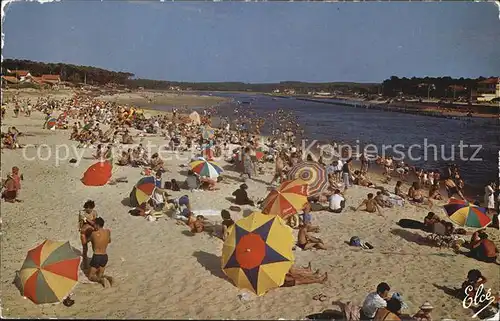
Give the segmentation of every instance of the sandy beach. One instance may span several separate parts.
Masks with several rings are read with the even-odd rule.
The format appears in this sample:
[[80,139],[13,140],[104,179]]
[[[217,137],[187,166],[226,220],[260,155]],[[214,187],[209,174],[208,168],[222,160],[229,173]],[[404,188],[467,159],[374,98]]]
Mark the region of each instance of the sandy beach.
[[[307,265],[311,260],[313,268],[330,273],[327,283],[275,289],[261,297],[251,296],[243,300],[237,296],[243,292],[230,283],[221,270],[220,263],[222,241],[207,234],[192,235],[185,226],[176,225],[173,219],[161,218],[154,223],[128,214],[129,207],[122,203],[128,196],[135,182],[141,177],[139,168],[115,167],[113,176],[126,176],[129,182],[99,187],[87,187],[80,182],[83,173],[94,161],[91,157],[93,149],[76,149],[76,143],[68,140],[70,131],[59,130],[51,131],[42,129],[43,115],[37,112],[30,117],[13,118],[10,112],[2,124],[2,131],[13,125],[30,136],[22,137],[22,144],[45,144],[49,146],[37,157],[35,148],[28,148],[23,157],[23,150],[3,150],[1,159],[2,177],[14,166],[18,166],[24,175],[21,196],[23,203],[1,204],[2,220],[2,315],[8,317],[146,318],[188,318],[300,319],[309,314],[329,309],[339,310],[331,301],[361,303],[367,293],[373,291],[379,282],[387,281],[393,290],[401,293],[409,307],[408,313],[415,313],[424,301],[430,301],[435,308],[432,315],[436,319],[448,318],[462,320],[471,317],[471,311],[462,308],[462,302],[447,295],[446,288],[459,287],[470,269],[478,267],[489,280],[487,285],[496,294],[500,284],[497,265],[482,263],[447,250],[416,244],[417,233],[401,229],[396,223],[401,218],[423,219],[429,210],[410,205],[384,210],[385,218],[364,212],[354,212],[350,207],[357,206],[371,189],[355,186],[347,192],[347,211],[339,215],[325,212],[314,212],[313,224],[321,226],[320,236],[328,247],[328,251],[295,251],[296,265]],[[97,212],[106,220],[106,226],[112,230],[113,240],[108,249],[110,258],[107,271],[117,282],[112,288],[104,289],[99,285],[90,283],[82,274],[74,292],[75,305],[68,308],[61,304],[41,306],[23,298],[13,283],[16,270],[20,269],[27,251],[46,239],[69,241],[76,248],[81,249],[77,227],[77,213],[87,199],[95,200]],[[188,192],[170,192],[174,198],[186,194],[192,199],[194,210],[227,209],[231,204],[227,198],[240,185],[239,175],[227,164],[222,164],[226,170],[219,191]],[[267,183],[271,180],[274,165],[270,163],[265,166],[267,173],[247,182],[252,198],[263,198],[267,193]],[[183,155],[173,155],[165,163],[168,171],[163,178],[184,180],[186,160],[181,160]],[[59,144],[69,144],[72,153],[83,152],[83,160],[76,166],[68,162],[75,154],[57,164],[54,156],[47,158],[49,149],[53,156]],[[348,246],[345,242],[355,235],[373,244],[374,250],[362,250]],[[162,144],[162,137],[146,137],[141,143]],[[499,244],[499,230],[488,229],[489,237]],[[329,298],[323,302],[315,301],[311,298],[321,292]],[[442,210],[438,204],[433,210],[443,217]],[[232,212],[233,220],[242,217],[241,213]],[[209,216],[212,221],[220,221],[220,216]],[[378,178],[370,177],[379,185]]]

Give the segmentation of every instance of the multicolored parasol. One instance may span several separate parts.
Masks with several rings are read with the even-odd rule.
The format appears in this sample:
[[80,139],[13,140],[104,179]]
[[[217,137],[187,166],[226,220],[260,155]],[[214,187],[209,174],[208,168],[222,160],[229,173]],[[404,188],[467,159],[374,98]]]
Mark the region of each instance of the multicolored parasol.
[[279,216],[263,214],[256,212],[245,218],[238,220],[234,225],[230,227],[228,236],[223,246],[222,255],[222,270],[234,283],[237,287],[247,289],[261,296],[271,289],[279,287],[284,283],[285,276],[291,267],[294,259],[292,249],[294,245],[294,238],[291,230]]
[[47,240],[28,252],[27,256],[19,273],[22,289],[22,294],[37,304],[52,303],[61,302],[72,290],[78,282],[78,273],[80,262],[80,257],[73,249],[68,242],[58,242]]
[[55,128],[55,127],[57,123],[57,119],[55,118],[51,118],[47,121],[46,128],[49,129]]
[[447,204],[443,206],[446,213],[453,222],[461,226],[477,228],[483,228],[491,224],[491,219],[486,215],[487,209],[477,206],[467,201],[460,200],[451,198]]
[[212,161],[209,161],[203,158],[198,158],[197,160],[193,161],[189,164],[192,170],[200,176],[208,177],[213,179],[218,177],[223,170],[219,165]]
[[140,179],[136,184],[132,190],[130,194],[130,204],[135,207],[137,207],[143,204],[148,201],[152,196],[156,188],[161,188],[161,181],[156,179],[154,176],[148,176]]
[[284,181],[279,188],[272,191],[270,193],[263,202],[262,213],[267,214],[277,215],[284,219],[299,212],[307,202],[308,188],[308,184],[300,179]]
[[328,179],[326,171],[320,164],[316,162],[307,161],[299,163],[292,167],[288,173],[288,178],[291,180],[296,179],[300,179],[306,182],[309,186],[309,194],[314,195],[319,193],[326,189],[328,185]]

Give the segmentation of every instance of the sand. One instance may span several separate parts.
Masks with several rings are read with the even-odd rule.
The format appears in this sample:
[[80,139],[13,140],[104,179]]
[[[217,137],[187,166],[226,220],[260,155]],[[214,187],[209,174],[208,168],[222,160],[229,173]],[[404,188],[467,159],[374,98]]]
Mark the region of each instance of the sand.
[[[358,304],[382,281],[388,282],[393,290],[401,293],[409,307],[406,312],[413,314],[424,301],[428,300],[435,308],[433,314],[434,320],[446,318],[462,320],[473,315],[470,311],[462,308],[462,302],[445,294],[445,288],[459,287],[469,270],[478,267],[488,279],[487,286],[497,295],[499,284],[498,265],[481,263],[447,249],[440,249],[416,244],[412,232],[403,232],[395,223],[402,218],[423,219],[429,209],[407,206],[384,210],[385,218],[363,212],[354,212],[350,209],[340,215],[314,211],[313,223],[322,227],[319,235],[329,247],[327,251],[295,251],[296,264],[305,265],[311,260],[313,268],[329,272],[327,283],[276,289],[261,297],[250,296],[249,300],[241,300],[238,295],[243,292],[231,284],[220,269],[222,241],[205,234],[190,235],[186,226],[176,225],[174,220],[162,218],[155,222],[128,215],[129,207],[123,204],[134,184],[141,177],[139,168],[117,167],[114,176],[127,176],[130,182],[100,187],[86,187],[80,182],[83,172],[94,162],[88,158],[95,151],[89,148],[84,151],[84,159],[76,166],[62,160],[57,167],[55,159],[29,161],[23,158],[23,150],[3,150],[1,160],[2,178],[15,165],[25,174],[20,198],[25,202],[16,204],[1,203],[2,225],[1,254],[2,312],[5,317],[112,318],[179,318],[300,319],[309,314],[337,308],[330,302],[351,300]],[[16,271],[21,267],[27,251],[47,239],[68,241],[77,248],[81,248],[77,227],[77,213],[87,199],[95,200],[98,211],[112,232],[107,273],[116,279],[115,286],[107,289],[84,281],[74,289],[75,304],[68,308],[61,304],[41,306],[23,298],[12,282]],[[10,109],[1,131],[12,125],[33,136],[21,137],[21,144],[47,144],[53,153],[58,144],[77,145],[68,140],[70,131],[51,131],[42,129],[43,115],[35,111],[31,118],[12,118]],[[211,209],[220,210],[231,206],[226,198],[239,186],[238,174],[223,163],[226,183],[217,184],[221,190],[214,192],[170,192],[175,197],[188,193],[195,209]],[[256,180],[247,180],[250,196],[257,198],[266,196],[266,182],[271,181],[273,165],[269,164],[265,175],[258,176]],[[184,180],[182,164],[187,162],[173,158],[165,162],[169,171],[163,178]],[[354,187],[347,192],[347,208],[358,205],[366,194],[375,190],[361,187]],[[354,235],[373,244],[375,250],[361,250],[344,244]],[[311,298],[321,292],[329,297],[325,302],[315,301]],[[498,230],[488,228],[488,232],[498,245],[499,235]],[[158,137],[146,138],[157,145],[163,141]],[[30,157],[37,153],[32,147],[25,154]],[[232,212],[233,218],[239,218],[242,214]],[[437,205],[435,212],[442,213]]]

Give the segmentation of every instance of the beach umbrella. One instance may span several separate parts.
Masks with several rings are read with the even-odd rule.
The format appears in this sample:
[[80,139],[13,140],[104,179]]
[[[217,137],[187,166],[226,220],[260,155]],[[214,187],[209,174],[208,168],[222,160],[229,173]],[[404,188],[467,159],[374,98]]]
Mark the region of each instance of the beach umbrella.
[[229,228],[228,235],[224,243],[222,251],[222,270],[233,282],[237,287],[250,290],[260,296],[264,294],[270,289],[280,287],[284,282],[286,274],[292,266],[294,259],[292,249],[294,245],[294,238],[291,230],[279,216],[264,214],[255,212],[247,217],[239,220]]
[[58,242],[49,240],[45,240],[44,242],[29,251],[19,273],[19,278],[21,282],[21,294],[37,304],[52,303],[61,302],[65,297],[69,295],[78,282],[78,274],[80,262],[80,257],[73,249],[68,242]]
[[290,216],[298,213],[304,206],[308,202],[307,198],[308,192],[308,184],[300,179],[296,179],[283,182],[278,189],[276,189],[270,192],[263,202],[262,209],[263,207],[262,213],[267,214],[277,215],[284,219],[288,218]]
[[108,160],[103,162],[98,162],[90,166],[85,172],[82,179],[83,184],[87,186],[103,186],[108,182],[112,175],[112,165]]
[[156,187],[161,188],[161,181],[156,179],[154,176],[147,176],[140,179],[136,184],[132,190],[130,194],[130,204],[135,207],[137,207],[143,204],[148,201],[152,196]]
[[257,150],[255,154],[256,159],[259,161],[264,158],[265,154],[264,152]]
[[200,125],[201,123],[200,115],[195,111],[193,112],[189,115],[189,120],[195,124],[196,125]]
[[47,121],[46,128],[49,129],[55,128],[57,121],[57,119],[55,118],[51,118]]
[[312,195],[322,192],[328,185],[328,179],[326,171],[320,164],[316,162],[306,161],[297,164],[290,169],[288,173],[288,179],[292,180],[295,179],[300,179],[306,182],[309,186],[309,194]]
[[202,138],[208,140],[213,138],[215,134],[215,129],[212,128],[208,126],[205,126],[202,130]]
[[192,170],[200,176],[203,176],[214,179],[218,177],[223,170],[219,165],[212,161],[209,161],[201,157],[196,160],[193,161],[189,164]]
[[491,223],[491,219],[486,215],[487,209],[477,206],[467,201],[459,200],[453,198],[449,200],[448,204],[444,205],[444,209],[446,213],[449,217],[451,221],[461,226],[477,228],[483,228],[487,226]]

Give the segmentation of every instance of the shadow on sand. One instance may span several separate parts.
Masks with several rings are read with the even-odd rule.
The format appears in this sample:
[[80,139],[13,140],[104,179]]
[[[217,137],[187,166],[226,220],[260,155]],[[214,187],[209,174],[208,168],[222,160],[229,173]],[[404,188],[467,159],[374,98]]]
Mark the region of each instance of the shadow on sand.
[[225,280],[229,280],[223,272],[221,266],[221,258],[213,254],[207,252],[201,251],[194,251],[193,256],[197,259],[198,263],[211,273],[212,275]]
[[431,246],[432,248],[432,244],[426,241],[426,239],[422,236],[420,234],[409,231],[402,229],[391,229],[391,234],[398,236],[404,239],[409,242],[415,243],[419,245]]

